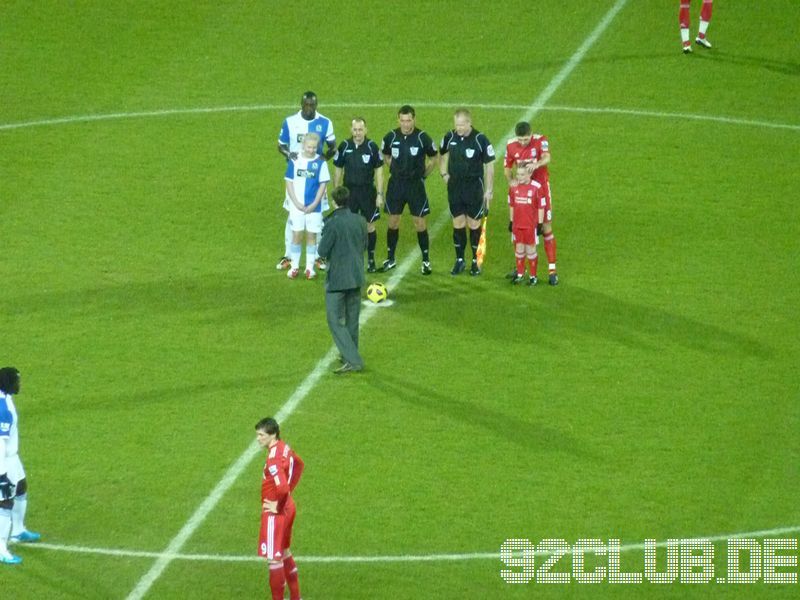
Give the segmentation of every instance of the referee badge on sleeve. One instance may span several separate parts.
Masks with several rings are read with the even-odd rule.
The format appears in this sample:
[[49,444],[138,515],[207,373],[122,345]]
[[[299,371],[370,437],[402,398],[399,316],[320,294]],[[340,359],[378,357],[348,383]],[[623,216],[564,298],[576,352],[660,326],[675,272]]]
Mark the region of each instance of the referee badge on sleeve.
[[393,147],[391,151],[391,153],[392,157],[396,159],[397,158],[399,157],[399,148],[395,147]]

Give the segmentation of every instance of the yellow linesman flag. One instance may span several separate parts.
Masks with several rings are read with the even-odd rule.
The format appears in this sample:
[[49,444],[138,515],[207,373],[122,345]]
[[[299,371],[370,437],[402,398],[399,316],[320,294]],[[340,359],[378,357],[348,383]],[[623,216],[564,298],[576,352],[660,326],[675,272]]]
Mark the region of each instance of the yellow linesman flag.
[[486,233],[487,217],[484,216],[482,220],[481,234],[477,250],[477,256],[476,258],[478,267],[482,268],[486,253],[486,237],[487,237]]

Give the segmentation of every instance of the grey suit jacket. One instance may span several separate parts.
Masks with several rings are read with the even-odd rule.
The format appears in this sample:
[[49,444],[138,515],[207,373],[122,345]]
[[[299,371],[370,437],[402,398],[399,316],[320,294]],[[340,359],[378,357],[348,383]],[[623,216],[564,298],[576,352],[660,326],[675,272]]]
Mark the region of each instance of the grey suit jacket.
[[365,281],[364,270],[364,254],[367,244],[367,227],[366,220],[360,215],[353,213],[348,207],[342,207],[337,209],[326,218],[321,240],[318,246],[318,254],[329,262],[326,283],[326,291],[338,291],[362,287]]

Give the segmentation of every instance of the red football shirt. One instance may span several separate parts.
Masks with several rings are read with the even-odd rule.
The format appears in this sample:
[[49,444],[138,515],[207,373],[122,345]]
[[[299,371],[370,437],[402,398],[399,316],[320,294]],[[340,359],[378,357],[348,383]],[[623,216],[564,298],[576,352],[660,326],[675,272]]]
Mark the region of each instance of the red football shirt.
[[510,189],[510,195],[511,205],[513,209],[513,229],[535,229],[539,222],[538,215],[538,209],[545,207],[546,203],[541,184],[532,180],[530,184],[518,184]]
[[[549,143],[547,137],[535,133],[531,138],[530,142],[525,146],[520,145],[516,140],[509,141],[507,145],[504,161],[504,168],[523,167],[541,158],[544,153],[549,152]],[[548,165],[537,168],[533,173],[533,179],[541,184],[546,190],[549,179]]]
[[278,440],[268,451],[263,473],[261,500],[278,501],[278,512],[281,512],[290,492],[294,489],[299,481],[305,464],[296,453],[283,440]]

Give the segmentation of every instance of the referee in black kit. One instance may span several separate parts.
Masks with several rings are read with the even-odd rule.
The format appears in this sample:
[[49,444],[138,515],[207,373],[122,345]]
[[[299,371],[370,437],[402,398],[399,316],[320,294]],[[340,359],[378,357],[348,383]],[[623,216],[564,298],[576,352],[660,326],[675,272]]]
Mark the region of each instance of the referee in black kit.
[[477,263],[477,250],[480,239],[482,217],[488,212],[493,193],[494,167],[495,153],[491,143],[485,135],[472,127],[470,111],[462,108],[454,112],[454,129],[444,135],[440,148],[440,173],[447,185],[449,206],[453,221],[453,237],[456,254],[456,260],[451,275],[458,275],[465,270],[465,249],[467,241],[467,225],[469,228],[469,235],[473,258],[469,274],[475,276],[481,273]]
[[429,255],[429,238],[426,221],[426,216],[430,211],[424,180],[436,167],[438,163],[436,146],[429,135],[415,126],[415,109],[407,104],[399,108],[398,117],[399,127],[384,136],[381,151],[389,162],[390,178],[388,184],[385,209],[388,214],[387,245],[389,254],[383,264],[382,271],[388,271],[396,266],[395,253],[399,237],[400,219],[404,206],[408,204],[417,234],[418,242],[422,255],[421,271],[424,276],[432,273]]
[[334,179],[334,188],[338,188],[342,183],[342,177],[350,193],[349,206],[352,212],[362,215],[367,220],[368,241],[367,245],[368,255],[368,264],[367,271],[371,273],[376,271],[375,254],[377,235],[374,222],[380,218],[380,209],[383,205],[383,159],[376,143],[366,137],[367,131],[365,119],[361,117],[354,117],[351,123],[351,131],[352,137],[340,144],[333,159],[335,168]]

